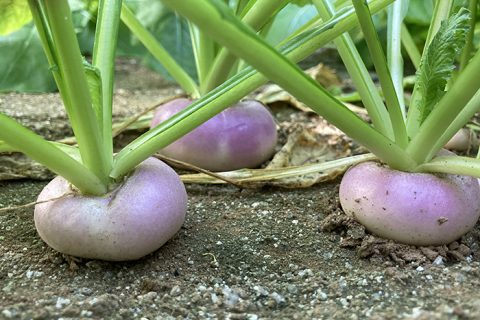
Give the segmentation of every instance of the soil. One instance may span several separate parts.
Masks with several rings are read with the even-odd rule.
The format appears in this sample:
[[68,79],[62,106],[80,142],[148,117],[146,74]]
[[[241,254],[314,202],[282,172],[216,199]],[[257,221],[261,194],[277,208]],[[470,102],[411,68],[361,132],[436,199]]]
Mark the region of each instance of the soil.
[[[33,220],[33,207],[26,207],[0,213],[0,319],[480,319],[480,225],[461,239],[447,246],[422,248],[398,244],[372,236],[361,226],[343,214],[338,202],[338,179],[309,187],[289,189],[267,186],[250,189],[242,189],[228,185],[187,185],[189,204],[186,222],[178,234],[159,250],[137,261],[121,263],[72,259],[52,250],[37,236]],[[47,181],[25,180],[0,182],[0,207],[17,206],[34,201]],[[118,90],[130,98],[137,92],[154,95],[151,91],[127,86]],[[0,97],[15,100],[18,95],[13,94]],[[29,99],[45,99],[44,94]],[[136,71],[142,69],[132,61]]]

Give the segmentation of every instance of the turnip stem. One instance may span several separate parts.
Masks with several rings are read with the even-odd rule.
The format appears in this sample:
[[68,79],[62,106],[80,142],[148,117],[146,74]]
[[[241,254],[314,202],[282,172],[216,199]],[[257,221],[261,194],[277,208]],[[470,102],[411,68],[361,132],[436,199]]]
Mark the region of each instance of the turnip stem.
[[106,185],[94,174],[82,164],[72,158],[53,144],[45,140],[40,136],[16,122],[16,121],[0,113],[0,139],[4,140],[9,146],[17,150],[21,150],[25,154],[32,159],[46,166],[56,173],[64,177],[79,189],[83,194],[103,195],[107,190]]
[[103,141],[98,120],[95,114],[92,106],[92,102],[79,47],[73,25],[71,12],[67,1],[53,1],[49,0],[43,2],[46,16],[49,22],[51,35],[53,39],[56,50],[55,57],[60,79],[62,83],[59,87],[74,133],[76,137],[84,165],[94,173],[104,184],[108,185],[108,162],[105,151],[103,148]]
[[470,27],[466,43],[461,56],[459,68],[460,72],[464,70],[466,66],[469,62],[472,54],[474,36],[475,34],[475,28],[477,20],[477,14],[478,0],[470,0],[468,8],[470,12]]
[[[437,143],[432,143],[432,141],[440,141],[439,139],[451,125],[460,113],[464,121],[473,115],[478,109],[478,104],[469,102],[480,88],[480,83],[478,80],[478,70],[480,70],[480,52],[477,52],[463,72],[459,74],[457,79],[436,106],[423,123],[417,134],[409,144],[406,150],[417,163],[423,163],[430,160],[442,146]],[[468,109],[468,113],[462,111]],[[466,109],[467,105],[470,108]]]
[[175,60],[168,52],[155,38],[139,21],[125,3],[123,2],[121,12],[121,20],[150,52],[165,68],[168,72],[188,95],[199,97],[199,90],[197,84]]
[[[432,18],[424,48],[424,52],[438,31],[440,27],[442,22],[449,17],[453,4],[453,0],[446,0],[444,1],[436,1]],[[407,133],[410,139],[413,139],[417,133],[420,127],[422,119],[421,118],[421,110],[417,107],[411,104],[407,114],[407,122],[406,120]],[[418,82],[414,87],[410,101],[414,103],[418,98],[420,93],[418,91]]]
[[404,117],[402,113],[396,90],[380,42],[371,17],[371,13],[367,4],[362,0],[354,0],[353,2],[358,18],[362,30],[374,65],[379,78],[392,124],[396,143],[401,147],[405,147],[408,143],[408,138],[406,132]]
[[[222,48],[219,52],[210,68],[210,71],[201,87],[202,87],[202,92],[208,92],[225,81],[229,75],[238,58],[225,48]],[[273,15],[286,5],[286,0],[258,0],[246,13],[242,20],[247,25],[256,31],[260,30]]]
[[393,83],[402,114],[404,120],[406,117],[406,112],[404,98],[403,83],[402,83],[404,74],[403,61],[401,50],[401,28],[404,14],[408,6],[408,0],[396,0],[388,9],[387,34],[387,60],[388,68],[390,71]]
[[[202,31],[195,28],[194,29],[197,41],[197,46],[195,47],[199,50],[196,52],[197,60],[198,79],[199,85],[203,84],[206,80],[214,62],[216,54],[215,49],[215,44],[211,38]],[[200,95],[204,92],[200,89]]]
[[427,48],[440,28],[442,22],[447,19],[450,15],[454,2],[454,0],[444,0],[440,1],[435,1],[434,11],[432,17],[424,47]]
[[[362,59],[348,33],[344,33],[336,39],[334,41],[338,51],[347,69],[349,74],[359,93],[375,128],[381,133],[393,140],[393,129],[391,123],[390,117],[387,111],[380,95],[367,69],[362,61]],[[322,19],[326,22],[335,13],[334,8],[330,5],[329,1],[323,0],[314,0],[313,2],[319,12]]]
[[402,23],[401,30],[401,38],[402,44],[406,51],[410,59],[416,70],[420,67],[421,54],[416,45],[411,34],[410,33],[408,29],[404,23]]
[[440,156],[434,158],[428,162],[422,164],[418,166],[417,170],[420,172],[435,172],[455,174],[462,175],[471,176],[475,177],[480,178],[480,160],[474,158],[459,156]]
[[[256,88],[266,82],[266,78],[249,67],[241,72],[170,119],[136,139],[116,155],[111,177],[118,178],[122,176],[147,157],[175,140],[207,120]],[[308,103],[319,111],[318,106],[327,103],[329,109],[328,114],[335,113],[332,123],[346,129],[353,136],[370,148],[374,153],[393,167],[411,170],[417,166],[402,149],[360,119],[341,104],[324,93],[311,95],[312,86],[316,92],[321,91],[316,84],[312,84],[307,76],[295,74],[295,78],[308,83],[308,88],[303,87],[282,72],[282,83],[290,81],[289,85],[297,86],[296,91],[301,91],[302,95],[310,96]],[[283,49],[286,57],[293,61],[300,61],[342,33],[347,31],[355,26],[357,20],[352,9],[340,11],[331,21],[326,22],[320,27],[302,34]],[[164,2],[184,13],[188,13],[200,20],[205,16],[212,20],[211,28],[220,23],[216,30],[222,30],[222,37],[233,37],[237,42],[238,31],[230,26],[228,22],[217,16],[216,9],[212,8],[210,3],[202,4],[198,9],[195,1],[188,0],[180,2],[168,1]],[[378,11],[389,4],[392,0],[380,0],[372,3],[372,12]],[[276,55],[275,63],[270,60],[265,64],[271,68],[277,68],[280,63],[288,62]],[[242,42],[244,50],[252,50],[251,45]],[[187,11],[189,6],[198,13]],[[250,33],[245,37],[254,37]],[[328,112],[321,112],[323,116]]]
[[101,128],[102,132],[103,149],[106,155],[107,172],[111,170],[113,163],[112,119],[113,89],[114,80],[115,56],[116,47],[119,25],[122,1],[114,0],[99,0],[99,8],[93,53],[93,65],[100,71],[102,88],[102,124]]

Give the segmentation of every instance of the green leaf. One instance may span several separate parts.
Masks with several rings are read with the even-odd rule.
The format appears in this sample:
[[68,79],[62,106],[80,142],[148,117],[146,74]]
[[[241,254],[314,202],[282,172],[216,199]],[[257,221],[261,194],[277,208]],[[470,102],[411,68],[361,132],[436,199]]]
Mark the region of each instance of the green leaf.
[[[135,15],[142,23],[156,38],[169,53],[183,68],[192,78],[197,79],[195,64],[188,25],[186,21],[167,8],[159,1],[130,0],[125,2]],[[171,78],[167,71],[145,48],[134,35],[122,24],[119,31],[117,55],[124,56],[135,56],[141,59],[144,64],[165,76]]]
[[27,0],[0,0],[0,35],[6,35],[19,29],[32,20],[32,17],[30,13]]
[[433,7],[433,1],[429,0],[410,0],[407,13],[405,20],[408,24],[412,24],[424,27],[428,27],[430,23],[432,17]]
[[312,5],[299,6],[296,4],[289,4],[279,12],[269,27],[267,32],[265,38],[270,44],[275,45],[279,43],[284,40],[287,36],[295,32],[299,28],[316,16],[317,14],[315,7]]
[[88,63],[85,59],[83,64],[86,76],[90,93],[92,99],[92,103],[98,123],[102,123],[103,114],[102,110],[102,86],[101,75],[99,69]]
[[[29,92],[48,92],[55,91],[57,88],[54,81],[37,32],[33,23],[29,23],[16,31],[4,36],[0,36],[0,92],[10,91]],[[85,54],[92,52],[94,31],[94,17],[86,10],[90,7],[78,0],[70,0],[75,27],[82,51]],[[0,25],[4,24],[0,18]]]
[[419,98],[413,101],[415,107],[420,110],[420,122],[424,121],[445,93],[446,84],[451,77],[455,66],[454,64],[456,56],[460,53],[462,48],[465,43],[469,28],[469,11],[463,8],[458,13],[452,16],[442,23],[437,33],[423,55],[417,75],[418,78],[416,87],[419,91]]
[[6,36],[0,36],[0,91],[42,92],[51,91],[55,90],[56,86],[50,71],[48,63],[42,48],[38,34],[33,24],[28,24],[19,30]]

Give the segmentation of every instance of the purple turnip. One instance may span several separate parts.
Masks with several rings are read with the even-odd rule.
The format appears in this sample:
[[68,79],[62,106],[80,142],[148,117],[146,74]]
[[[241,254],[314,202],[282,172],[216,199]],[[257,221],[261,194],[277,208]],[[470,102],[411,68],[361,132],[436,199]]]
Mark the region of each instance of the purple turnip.
[[480,187],[477,178],[448,174],[411,173],[394,170],[375,162],[364,162],[349,169],[345,174],[341,182],[339,195],[341,205],[346,214],[354,218],[374,234],[403,243],[423,246],[447,244],[459,238],[474,227],[480,215]]
[[48,184],[39,195],[38,201],[47,201],[36,205],[34,213],[35,225],[40,236],[47,244],[58,251],[73,256],[113,261],[136,260],[158,249],[179,230],[185,219],[187,198],[185,189],[177,174],[163,162],[154,158],[149,158],[143,162],[118,186],[114,190],[103,196],[68,195],[57,200],[49,200],[73,192],[70,183],[61,177],[57,177]]
[[[257,167],[272,156],[277,142],[277,134],[275,121],[271,114],[260,102],[253,100],[245,100],[225,110],[189,133],[160,151],[163,155],[198,166],[211,171],[227,171],[236,169]],[[151,127],[158,125],[189,105],[193,101],[186,99],[176,99],[165,104],[158,108],[151,123]]]

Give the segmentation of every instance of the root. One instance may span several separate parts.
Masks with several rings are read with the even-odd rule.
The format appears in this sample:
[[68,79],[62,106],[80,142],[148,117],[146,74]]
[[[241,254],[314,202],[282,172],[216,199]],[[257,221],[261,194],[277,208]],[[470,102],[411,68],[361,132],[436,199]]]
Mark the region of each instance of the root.
[[68,192],[70,193],[66,193],[58,197],[53,198],[41,201],[37,201],[28,203],[26,204],[15,206],[10,206],[2,208],[0,208],[0,213],[9,211],[14,210],[26,208],[34,206],[38,204],[46,203],[48,202],[57,200],[65,198],[76,194],[75,192]]

